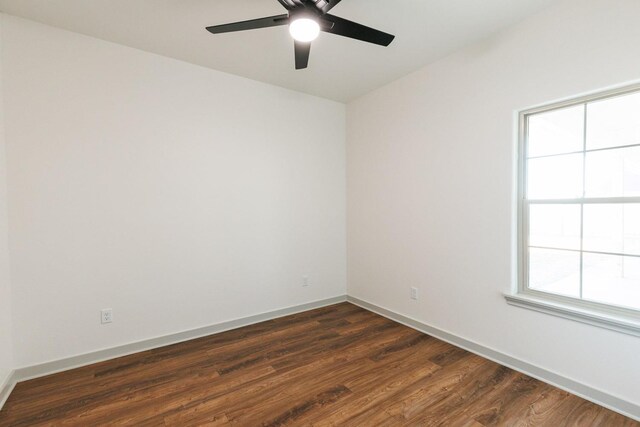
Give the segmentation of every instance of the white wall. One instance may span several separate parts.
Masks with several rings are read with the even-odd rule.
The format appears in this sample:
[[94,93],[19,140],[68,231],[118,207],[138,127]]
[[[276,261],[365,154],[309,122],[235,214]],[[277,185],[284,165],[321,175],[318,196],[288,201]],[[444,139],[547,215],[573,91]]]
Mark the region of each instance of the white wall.
[[[5,145],[4,130],[2,88],[0,84],[0,391],[13,368],[13,353],[12,330],[11,303],[11,293],[9,275],[8,233],[7,212],[7,199]],[[0,57],[0,83],[2,77],[2,63]],[[0,33],[0,50],[3,47],[1,31]],[[3,24],[1,15],[0,17],[0,29]]]
[[[640,78],[640,25],[640,3],[636,0],[566,0],[506,31],[470,47],[357,100],[347,107],[348,294],[384,307],[636,403],[640,403],[638,357],[640,353],[640,339],[634,337],[507,305],[502,295],[513,286],[513,256],[514,158],[516,149],[514,111]],[[409,287],[420,288],[420,301],[410,301]]]
[[[10,312],[12,308],[16,368],[342,294],[345,290],[344,106],[334,103],[7,16],[2,16],[2,77],[6,139],[13,307],[9,306],[3,161],[0,141],[0,373],[11,367]],[[561,374],[633,402],[638,402],[640,343],[637,338],[509,306],[501,295],[512,287],[513,221],[514,112],[527,107],[640,78],[639,27],[640,4],[635,0],[568,0],[510,29],[349,104],[347,137],[349,276],[350,294]],[[99,309],[113,307],[115,323],[99,325]],[[420,287],[420,302],[409,301],[409,286]],[[312,287],[300,287],[300,276],[311,275]]]
[[[9,213],[16,368],[344,294],[346,290],[345,185],[345,109],[343,105],[7,16],[2,30],[9,195]],[[113,307],[115,323],[101,327],[99,311]],[[309,275],[312,283],[307,289],[301,286],[303,275]]]

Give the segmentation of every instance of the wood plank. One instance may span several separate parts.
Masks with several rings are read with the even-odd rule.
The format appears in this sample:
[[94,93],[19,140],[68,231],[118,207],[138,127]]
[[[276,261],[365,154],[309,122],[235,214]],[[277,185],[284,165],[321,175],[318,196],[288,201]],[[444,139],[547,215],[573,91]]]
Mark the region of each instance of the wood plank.
[[449,425],[474,427],[500,425],[565,426],[607,426],[640,427],[640,423],[534,379],[350,304],[342,303],[88,366],[18,384],[0,414],[0,426],[85,426],[92,425],[163,426],[290,425],[313,426],[398,426]]

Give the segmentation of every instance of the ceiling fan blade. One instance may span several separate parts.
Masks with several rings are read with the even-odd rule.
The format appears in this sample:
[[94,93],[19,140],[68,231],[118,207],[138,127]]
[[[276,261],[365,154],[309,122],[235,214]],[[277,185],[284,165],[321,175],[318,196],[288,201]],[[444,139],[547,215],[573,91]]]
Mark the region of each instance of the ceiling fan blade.
[[337,5],[342,0],[314,0],[316,4],[316,7],[324,14],[328,13],[331,9]]
[[326,14],[321,18],[334,24],[333,27],[329,28],[321,26],[323,31],[334,34],[359,40],[383,46],[387,46],[394,40],[395,36],[345,19],[330,14]]
[[304,69],[307,68],[309,60],[311,43],[309,42],[303,42],[295,41],[295,64],[296,70]]
[[300,5],[300,0],[278,0],[278,1],[284,8],[288,10],[292,10],[296,8],[296,7]]
[[256,19],[239,22],[220,25],[212,26],[206,28],[210,33],[216,34],[240,31],[264,28],[285,25],[289,25],[289,15],[287,14],[280,15]]

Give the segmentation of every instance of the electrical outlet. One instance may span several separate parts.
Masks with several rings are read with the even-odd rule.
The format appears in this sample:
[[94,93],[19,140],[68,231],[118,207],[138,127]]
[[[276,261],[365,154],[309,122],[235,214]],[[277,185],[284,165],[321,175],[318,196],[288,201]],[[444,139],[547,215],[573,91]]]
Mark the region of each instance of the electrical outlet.
[[306,275],[302,277],[302,286],[304,287],[308,287],[310,284],[310,280],[309,276]]
[[101,323],[103,324],[112,323],[113,319],[113,310],[111,309],[105,309],[101,310]]
[[411,289],[410,296],[412,300],[418,300],[418,289],[415,287],[411,287]]

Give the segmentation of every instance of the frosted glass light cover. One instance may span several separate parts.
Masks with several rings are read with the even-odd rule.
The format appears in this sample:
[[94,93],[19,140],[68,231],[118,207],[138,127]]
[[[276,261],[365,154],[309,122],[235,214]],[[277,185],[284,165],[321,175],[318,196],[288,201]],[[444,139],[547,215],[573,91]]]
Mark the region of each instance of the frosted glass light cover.
[[310,42],[316,39],[320,33],[320,29],[319,24],[315,21],[311,19],[306,18],[302,18],[294,21],[290,24],[289,30],[292,37],[296,40],[302,42]]

